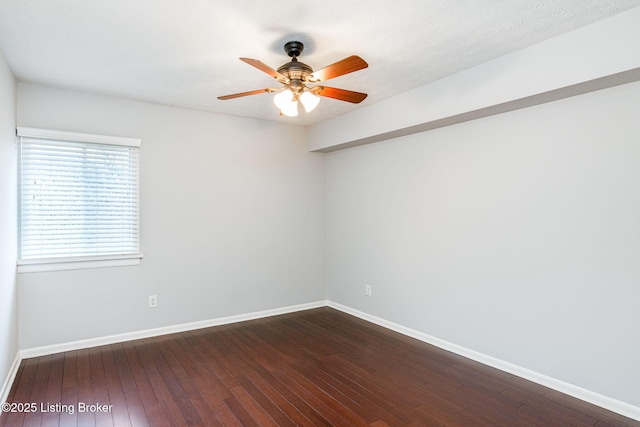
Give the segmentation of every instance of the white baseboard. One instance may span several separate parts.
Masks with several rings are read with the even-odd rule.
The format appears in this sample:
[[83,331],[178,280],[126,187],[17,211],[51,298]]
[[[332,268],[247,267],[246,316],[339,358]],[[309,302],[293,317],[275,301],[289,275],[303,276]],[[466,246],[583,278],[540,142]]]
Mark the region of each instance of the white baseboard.
[[20,353],[17,353],[15,357],[14,361],[10,369],[2,387],[0,390],[0,404],[5,403],[7,400],[8,396],[17,374],[21,361]]
[[635,406],[559,380],[470,349],[446,341],[354,309],[334,302],[329,301],[328,306],[375,324],[440,348],[503,371],[531,381],[619,414],[632,419],[640,421],[640,407]]
[[228,324],[251,320],[306,310],[320,307],[324,307],[328,305],[328,301],[318,301],[315,302],[256,312],[213,319],[139,331],[102,337],[44,346],[26,349],[21,350],[19,354],[21,359],[36,357],[69,351],[123,342],[181,332]]

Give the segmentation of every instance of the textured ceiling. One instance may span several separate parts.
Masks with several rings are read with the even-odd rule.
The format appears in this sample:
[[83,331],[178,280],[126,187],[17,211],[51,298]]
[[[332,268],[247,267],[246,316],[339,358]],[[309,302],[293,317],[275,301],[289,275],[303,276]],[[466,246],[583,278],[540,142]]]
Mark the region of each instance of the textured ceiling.
[[[505,54],[640,5],[640,0],[358,0],[282,0],[275,2],[252,0],[0,0],[0,47],[18,79],[22,81],[220,113],[309,125],[385,99]],[[300,59],[316,70],[355,53],[369,62],[369,68],[330,81],[326,85],[369,93],[369,97],[359,106],[325,98],[314,112],[293,118],[279,117],[269,93],[220,102],[219,95],[277,86],[273,78],[238,60],[242,57],[256,58],[276,69],[289,60],[281,46],[289,40],[302,40],[306,47]]]

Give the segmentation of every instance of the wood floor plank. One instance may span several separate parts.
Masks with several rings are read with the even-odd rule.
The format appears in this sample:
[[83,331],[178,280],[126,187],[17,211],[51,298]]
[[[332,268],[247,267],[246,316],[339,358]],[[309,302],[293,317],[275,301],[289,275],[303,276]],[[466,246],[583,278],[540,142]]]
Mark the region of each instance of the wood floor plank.
[[[63,369],[61,400],[63,408],[60,414],[60,425],[77,425],[78,415],[76,405],[79,401],[78,396],[77,369],[78,355],[78,351],[73,351],[65,353]],[[64,408],[66,404],[69,409],[65,410]]]
[[168,359],[163,353],[162,348],[158,343],[153,343],[149,346],[153,359],[154,363],[164,385],[166,390],[175,404],[180,415],[188,426],[197,425],[201,425],[204,423],[199,416],[196,409],[186,394],[185,390],[173,369],[171,364],[174,360]]
[[332,396],[337,400],[345,407],[356,414],[367,423],[371,423],[379,419],[382,414],[382,410],[372,405],[362,396],[325,371],[314,366],[299,366],[293,365],[293,368],[298,370],[299,373],[304,373],[313,383],[318,385],[324,392]]
[[[163,362],[155,350],[153,340],[144,340],[140,345],[137,352],[149,380],[151,386],[160,403],[162,410],[172,426],[186,426],[187,424],[177,404],[168,388],[158,364]],[[145,407],[145,412],[149,413],[152,410],[156,409],[155,404],[149,407]],[[152,413],[157,416],[155,412]]]
[[[36,402],[43,401],[46,396],[47,385],[51,366],[52,356],[49,355],[39,358],[32,389],[29,395],[28,402]],[[43,414],[41,410],[37,410],[25,414],[25,418],[23,422],[26,425],[41,425],[42,421],[42,416]]]
[[[49,379],[47,383],[47,389],[44,400],[39,402],[42,405],[46,405],[50,403],[58,403],[62,401],[62,379],[63,377],[65,353],[52,354],[51,365],[49,372]],[[58,426],[60,423],[60,412],[49,411],[47,412],[43,412],[42,423],[42,427]]]
[[[145,411],[145,407],[140,396],[140,394],[137,389],[133,389],[125,392],[125,400],[130,422],[133,427],[147,427],[151,426],[148,421],[148,419]],[[92,425],[90,424],[79,424],[80,425]]]
[[[250,321],[33,358],[22,361],[9,394],[8,402],[33,402],[45,409],[34,413],[5,413],[0,415],[0,426],[172,426],[367,426],[384,427],[423,426],[555,426],[640,427],[640,423],[505,372],[500,371],[329,308],[321,308]],[[78,411],[82,404],[103,404],[111,407],[110,411]]]
[[116,363],[112,345],[102,346],[101,356],[104,369],[106,384],[106,388],[109,398],[109,402],[112,406],[111,415],[115,426],[131,426],[126,405],[126,401]]
[[[203,424],[207,426],[212,426],[220,424],[219,418],[213,413],[204,396],[193,379],[200,376],[200,370],[194,362],[197,358],[194,352],[186,352],[172,340],[167,342],[168,346],[162,348],[162,353],[172,370],[184,391],[185,397],[192,405]],[[192,420],[187,420],[188,423],[198,423],[197,419]],[[190,373],[186,372],[188,368]]]
[[143,407],[151,407],[160,403],[158,399],[149,380],[149,378],[142,362],[138,354],[136,345],[131,343],[126,343],[123,347],[126,357],[135,385],[135,390],[139,391],[139,395]]
[[285,383],[281,382],[274,374],[263,369],[260,373],[263,378],[281,395],[286,399],[287,403],[292,406],[314,425],[323,426],[332,426],[331,422],[322,414],[320,408],[315,408],[311,402],[307,402],[304,398],[299,395],[297,391],[297,387],[293,388],[288,387]]
[[[110,403],[102,356],[103,347],[95,347],[88,349],[91,379],[92,395],[96,403],[105,404],[109,404]],[[95,414],[95,418],[96,426],[103,427],[113,427],[113,419],[111,411],[106,412],[100,412]]]
[[[251,384],[257,388],[259,392],[270,399],[278,409],[285,413],[287,417],[294,421],[296,425],[302,426],[313,425],[324,425],[324,420],[317,424],[310,421],[318,414],[312,414],[309,418],[290,401],[286,398],[286,393],[283,393],[277,389],[279,385],[269,379],[270,374],[265,371],[261,373],[259,369],[254,371],[245,373]],[[249,391],[251,389],[243,385]],[[311,411],[313,408],[307,408]]]
[[261,409],[266,414],[277,424],[274,425],[285,427],[289,426],[292,427],[297,424],[279,407],[254,384],[246,377],[240,380],[241,390],[238,392],[247,395],[243,398],[251,397]]
[[224,400],[224,402],[237,419],[240,424],[244,427],[259,427],[258,422],[252,417],[244,406],[240,403],[234,395]]
[[317,409],[332,425],[337,425],[362,426],[367,424],[354,414],[349,413],[340,403],[331,396],[325,396],[322,390],[292,369],[286,369],[286,371],[275,371],[274,374],[279,381],[299,396],[312,407]]
[[[36,380],[36,374],[39,363],[39,360],[27,359],[24,364],[19,376],[20,380],[16,385],[12,387],[12,392],[15,396],[7,401],[20,404],[29,403],[33,386]],[[10,412],[1,415],[10,415],[6,418],[10,418],[14,419],[11,423],[7,423],[8,426],[15,425],[23,425],[23,423],[29,414],[29,412],[24,411],[20,411],[14,408],[18,412]]]
[[[93,392],[91,373],[91,361],[88,349],[84,349],[82,350],[78,350],[76,358],[77,360],[76,368],[77,384],[77,401],[92,405],[96,403]],[[96,425],[95,412],[91,411],[80,411],[81,408],[77,407],[76,409],[78,413],[78,425]]]
[[372,404],[383,409],[404,422],[408,424],[415,419],[413,412],[414,407],[404,402],[402,398],[392,392],[387,392],[386,385],[378,386],[369,378],[365,376],[361,376],[343,366],[329,362],[325,365],[321,365],[321,369],[328,365],[327,369],[336,378],[355,392],[363,396]]
[[256,422],[259,426],[278,427],[278,423],[271,417],[267,411],[255,401],[251,395],[247,392],[245,388],[239,385],[235,387],[231,390],[235,398],[242,406],[246,411]]

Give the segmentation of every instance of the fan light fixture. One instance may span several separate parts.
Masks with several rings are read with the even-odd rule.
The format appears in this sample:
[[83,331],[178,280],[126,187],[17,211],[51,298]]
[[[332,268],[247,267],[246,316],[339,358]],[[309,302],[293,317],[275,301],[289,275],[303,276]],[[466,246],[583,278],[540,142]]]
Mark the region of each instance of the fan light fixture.
[[275,95],[273,99],[274,103],[278,108],[282,114],[290,117],[294,117],[298,115],[298,101],[302,104],[306,112],[308,113],[314,110],[320,102],[320,98],[310,91],[306,90],[299,95],[288,89],[284,89]]
[[319,103],[321,96],[356,104],[362,102],[368,94],[348,90],[316,85],[321,82],[366,68],[368,64],[360,57],[353,55],[314,72],[310,66],[301,62],[297,58],[302,53],[304,46],[302,42],[292,41],[285,44],[284,48],[291,61],[281,66],[276,70],[258,60],[247,58],[240,58],[240,60],[264,72],[285,86],[280,88],[266,88],[217,97],[221,100],[226,100],[264,93],[270,93],[277,92],[273,100],[282,115],[293,117],[298,116],[298,100],[302,105],[307,113],[315,109]]

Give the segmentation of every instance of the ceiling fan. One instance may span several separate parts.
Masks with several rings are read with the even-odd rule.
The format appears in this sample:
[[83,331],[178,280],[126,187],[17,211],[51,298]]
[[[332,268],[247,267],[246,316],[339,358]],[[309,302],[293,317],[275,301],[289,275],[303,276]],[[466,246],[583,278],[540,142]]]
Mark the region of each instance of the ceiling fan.
[[281,66],[276,70],[256,59],[240,58],[240,60],[268,74],[284,85],[280,88],[267,88],[217,97],[221,100],[227,100],[257,94],[278,92],[274,97],[274,102],[279,109],[281,114],[288,116],[296,116],[298,112],[298,100],[308,113],[318,105],[321,96],[353,103],[361,103],[368,95],[364,93],[318,85],[315,84],[369,67],[367,62],[355,55],[348,57],[314,72],[310,66],[298,61],[298,57],[302,53],[304,46],[302,42],[290,41],[283,46],[291,61]]

